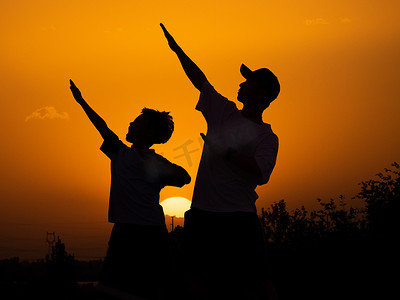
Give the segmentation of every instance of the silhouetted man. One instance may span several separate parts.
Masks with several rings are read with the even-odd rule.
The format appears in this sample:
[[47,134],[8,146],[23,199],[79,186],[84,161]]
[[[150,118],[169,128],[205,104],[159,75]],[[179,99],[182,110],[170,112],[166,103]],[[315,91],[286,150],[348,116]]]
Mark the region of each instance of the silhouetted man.
[[189,269],[191,276],[193,298],[204,299],[251,299],[262,284],[267,282],[263,268],[263,262],[265,253],[263,231],[257,215],[255,202],[258,197],[255,191],[256,186],[266,184],[275,165],[278,148],[278,139],[271,129],[270,125],[263,122],[262,113],[279,94],[280,86],[277,77],[268,69],[264,68],[252,71],[243,64],[239,70],[246,80],[240,84],[237,100],[244,105],[240,111],[234,103],[217,93],[204,74],[192,60],[185,54],[162,24],[161,25],[171,50],[175,52],[186,74],[192,83],[200,92],[200,97],[196,107],[203,114],[208,126],[207,135],[201,134],[205,142],[195,184],[191,208],[185,215],[185,231],[187,252],[190,257]]
[[105,121],[86,103],[79,90],[71,80],[71,90],[76,101],[80,104],[90,120],[105,140],[100,149],[111,159],[111,185],[108,216],[109,222],[114,223],[104,264],[105,277],[101,282],[149,299],[163,299],[163,286],[166,282],[164,276],[165,269],[168,265],[168,236],[163,209],[159,203],[159,194],[161,189],[167,185],[181,187],[191,181],[189,174],[181,167],[173,164],[149,148],[154,144],[164,143],[169,140],[174,129],[174,123],[169,113],[144,108],[139,116],[130,124],[126,138],[127,142],[132,143],[131,147],[126,146],[108,127]]

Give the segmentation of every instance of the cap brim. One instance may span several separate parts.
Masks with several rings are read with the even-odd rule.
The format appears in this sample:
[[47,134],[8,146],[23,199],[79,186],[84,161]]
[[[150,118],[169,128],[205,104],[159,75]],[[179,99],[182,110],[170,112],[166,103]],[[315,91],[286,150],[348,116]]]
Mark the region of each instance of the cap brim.
[[248,78],[252,75],[253,72],[246,66],[243,63],[240,68],[240,73],[241,73],[243,77],[247,79]]

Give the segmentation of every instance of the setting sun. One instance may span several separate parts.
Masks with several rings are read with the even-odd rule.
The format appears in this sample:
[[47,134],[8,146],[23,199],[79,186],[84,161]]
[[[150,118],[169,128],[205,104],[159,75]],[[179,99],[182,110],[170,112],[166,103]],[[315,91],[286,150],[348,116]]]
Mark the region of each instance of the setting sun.
[[191,201],[183,197],[173,197],[166,199],[160,203],[164,210],[164,214],[166,215],[180,217],[178,218],[183,218],[186,211],[190,209]]

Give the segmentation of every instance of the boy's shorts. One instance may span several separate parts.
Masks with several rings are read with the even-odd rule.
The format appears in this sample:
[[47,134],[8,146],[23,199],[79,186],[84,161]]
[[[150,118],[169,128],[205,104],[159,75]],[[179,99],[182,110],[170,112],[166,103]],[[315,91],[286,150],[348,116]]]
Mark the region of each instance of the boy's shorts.
[[104,283],[138,295],[147,296],[157,291],[163,283],[163,277],[166,269],[169,265],[168,231],[164,226],[148,226],[132,224],[126,224],[116,223],[113,227],[110,238],[108,250],[103,265],[104,277],[101,281]]

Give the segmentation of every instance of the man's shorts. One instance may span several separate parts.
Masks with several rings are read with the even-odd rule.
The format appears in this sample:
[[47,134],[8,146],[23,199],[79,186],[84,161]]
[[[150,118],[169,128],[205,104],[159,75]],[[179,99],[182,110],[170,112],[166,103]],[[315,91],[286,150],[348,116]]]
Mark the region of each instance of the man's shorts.
[[228,282],[243,282],[247,281],[254,282],[263,280],[266,274],[265,265],[265,242],[263,230],[260,222],[256,213],[240,212],[211,212],[193,208],[185,213],[184,238],[184,250],[188,264],[187,271],[193,276],[197,276],[214,281],[226,280]]

